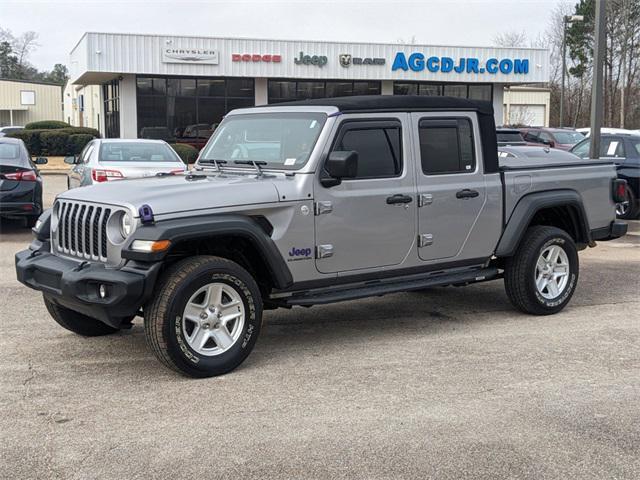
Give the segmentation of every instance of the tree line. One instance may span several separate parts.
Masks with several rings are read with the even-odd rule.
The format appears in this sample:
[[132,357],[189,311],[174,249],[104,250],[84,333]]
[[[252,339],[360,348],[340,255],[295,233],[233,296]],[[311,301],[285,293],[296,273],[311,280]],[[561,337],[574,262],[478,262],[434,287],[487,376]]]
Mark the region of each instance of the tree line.
[[[595,11],[595,0],[579,0],[578,4],[559,3],[552,12],[552,19],[546,31],[531,39],[525,32],[504,32],[494,37],[494,42],[497,46],[510,47],[541,47],[550,49],[551,77],[549,86],[551,90],[550,117],[551,126],[560,126],[560,98],[563,56],[562,51],[563,37],[566,27],[566,67],[564,113],[563,126],[588,127],[590,120],[591,85],[593,74]],[[603,95],[604,99],[603,126],[636,129],[640,129],[640,0],[605,0],[606,10],[606,30]],[[584,16],[584,20],[565,23],[565,17],[574,15]]]
[[14,35],[11,30],[0,27],[0,78],[7,79],[42,81],[63,85],[65,84],[68,78],[68,70],[66,66],[62,64],[55,64],[51,71],[43,71],[39,70],[29,62],[29,58],[39,45],[37,41],[38,39],[38,33],[31,31],[25,32],[19,35]]

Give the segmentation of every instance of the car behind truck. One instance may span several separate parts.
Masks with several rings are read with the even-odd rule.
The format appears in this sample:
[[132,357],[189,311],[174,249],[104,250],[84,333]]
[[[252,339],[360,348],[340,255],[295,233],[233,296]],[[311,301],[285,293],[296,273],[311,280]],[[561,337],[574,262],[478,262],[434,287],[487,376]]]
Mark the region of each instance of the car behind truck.
[[503,278],[509,300],[521,311],[536,315],[554,314],[566,306],[577,287],[579,271],[578,250],[624,235],[628,226],[615,220],[615,204],[624,190],[624,182],[616,179],[615,167],[610,162],[573,160],[551,165],[538,158],[498,159],[493,111],[490,104],[445,97],[364,96],[314,100],[238,110],[227,115],[201,153],[194,170],[189,173],[97,185],[62,193],[37,224],[31,247],[15,255],[17,274],[21,283],[43,292],[45,305],[54,320],[67,329],[85,336],[109,334],[130,326],[134,316],[143,315],[146,338],[157,358],[170,368],[198,378],[232,371],[249,355],[260,333],[264,309],[317,305],[444,285],[461,285]]

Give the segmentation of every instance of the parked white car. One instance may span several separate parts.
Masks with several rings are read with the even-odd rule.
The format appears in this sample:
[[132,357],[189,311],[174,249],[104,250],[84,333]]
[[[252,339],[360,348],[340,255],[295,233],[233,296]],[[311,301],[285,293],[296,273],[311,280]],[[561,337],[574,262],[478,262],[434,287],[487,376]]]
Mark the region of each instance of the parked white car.
[[24,129],[24,126],[3,126],[5,127],[0,127],[0,137],[3,137],[12,133],[15,133],[20,131]]
[[161,140],[135,139],[95,139],[87,144],[79,156],[66,157],[65,162],[73,166],[68,174],[68,188],[74,188],[108,181],[155,176],[159,174],[172,174],[186,171],[187,167],[174,150],[165,142]]
[[[640,133],[640,131],[636,130],[631,130],[619,128],[602,127],[601,130],[601,134],[636,134]],[[576,131],[582,133],[585,137],[589,137],[590,133],[590,127],[585,127],[583,128],[577,128]]]

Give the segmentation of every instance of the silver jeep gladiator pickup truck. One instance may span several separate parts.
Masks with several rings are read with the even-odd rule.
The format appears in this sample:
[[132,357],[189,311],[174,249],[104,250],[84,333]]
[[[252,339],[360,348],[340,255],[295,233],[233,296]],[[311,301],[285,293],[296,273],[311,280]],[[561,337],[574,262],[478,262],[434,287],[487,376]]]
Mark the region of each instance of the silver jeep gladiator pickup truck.
[[492,106],[486,103],[446,97],[366,96],[311,100],[229,112],[202,151],[192,172],[136,180],[114,181],[60,193],[52,209],[43,214],[34,230],[35,238],[28,249],[15,254],[18,280],[43,294],[46,307],[57,324],[85,336],[109,334],[130,326],[134,316],[143,315],[147,342],[159,360],[167,366],[193,377],[215,376],[233,370],[249,355],[261,330],[263,309],[316,305],[437,286],[460,285],[503,278],[508,298],[517,309],[535,316],[556,313],[566,306],[578,285],[578,250],[625,234],[627,225],[615,220],[615,205],[624,189],[612,163],[568,158],[566,162],[551,164],[536,157],[499,159]]

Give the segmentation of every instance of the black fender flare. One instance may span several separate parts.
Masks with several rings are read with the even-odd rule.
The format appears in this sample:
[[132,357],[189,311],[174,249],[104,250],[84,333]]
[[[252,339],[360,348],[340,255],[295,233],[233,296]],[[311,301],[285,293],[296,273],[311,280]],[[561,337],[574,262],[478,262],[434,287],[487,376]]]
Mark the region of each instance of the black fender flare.
[[131,260],[151,262],[157,262],[162,261],[170,250],[162,252],[146,253],[131,250],[131,244],[136,240],[170,240],[173,245],[185,240],[190,240],[209,237],[224,236],[235,236],[245,238],[258,250],[265,261],[277,289],[285,289],[293,283],[292,275],[277,247],[268,234],[253,217],[231,214],[216,214],[218,215],[198,216],[160,221],[139,227],[127,241],[122,250],[122,257]]
[[591,235],[588,220],[581,197],[575,190],[564,189],[558,190],[537,192],[526,195],[519,200],[507,222],[505,228],[496,248],[495,257],[508,257],[514,254],[535,214],[543,208],[571,206],[577,217],[571,220],[576,223],[580,242],[587,244],[591,243]]

